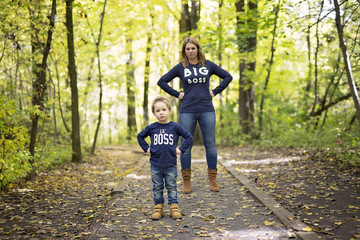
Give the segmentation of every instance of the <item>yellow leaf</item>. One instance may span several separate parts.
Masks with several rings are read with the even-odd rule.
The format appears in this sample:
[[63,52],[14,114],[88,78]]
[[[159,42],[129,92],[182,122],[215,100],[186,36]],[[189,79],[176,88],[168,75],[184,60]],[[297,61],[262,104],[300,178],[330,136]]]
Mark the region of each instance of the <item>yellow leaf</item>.
[[276,184],[271,182],[271,183],[268,184],[268,187],[272,188],[276,188],[278,186]]
[[306,232],[310,232],[314,230],[310,227],[308,226],[304,228],[303,227],[302,231]]
[[265,220],[264,223],[266,226],[270,226],[274,225],[275,222],[271,222],[267,220]]

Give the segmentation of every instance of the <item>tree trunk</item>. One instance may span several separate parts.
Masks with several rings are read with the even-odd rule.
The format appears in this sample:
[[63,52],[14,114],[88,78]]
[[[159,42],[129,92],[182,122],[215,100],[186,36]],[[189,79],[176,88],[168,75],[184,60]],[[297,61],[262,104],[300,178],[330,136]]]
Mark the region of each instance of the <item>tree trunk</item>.
[[273,63],[274,54],[275,50],[274,46],[276,34],[277,26],[278,12],[279,14],[281,0],[279,0],[277,5],[274,10],[275,14],[274,24],[272,40],[271,45],[271,54],[268,67],[267,70],[267,75],[266,77],[264,86],[263,91],[261,94],[260,112],[259,117],[259,137],[261,133],[263,125],[263,107],[265,100],[265,95],[268,85],[270,77],[271,72],[271,68]]
[[149,99],[148,95],[149,89],[149,85],[150,65],[150,55],[152,47],[151,43],[152,41],[152,32],[148,32],[147,45],[146,49],[145,66],[144,83],[144,87],[143,92],[144,90],[143,101],[143,110],[144,126],[147,126],[149,123],[149,110],[148,112]]
[[353,78],[351,67],[350,59],[349,58],[345,41],[343,34],[343,28],[341,23],[340,12],[340,8],[337,0],[334,0],[335,9],[336,13],[336,18],[335,20],[339,38],[340,46],[343,56],[345,68],[347,76],[348,84],[350,88],[350,90],[354,103],[359,124],[360,124],[360,103],[358,94],[355,82]]
[[99,110],[98,121],[94,137],[93,144],[91,150],[91,154],[94,154],[95,152],[96,145],[98,133],[100,128],[102,117],[102,98],[103,94],[102,83],[102,77],[101,66],[100,55],[99,46],[100,44],[102,31],[103,23],[105,12],[107,0],[104,1],[103,11],[101,15],[101,18],[100,27],[98,39],[96,42],[96,52],[98,63],[99,84]]
[[[222,17],[221,13],[223,5],[223,0],[221,0],[219,1],[218,12],[219,10],[218,17],[218,22],[219,20],[218,27],[218,38],[219,44],[218,49],[218,53],[217,55],[219,63],[219,66],[222,67],[222,55],[223,47],[222,49],[223,41],[223,32],[222,21]],[[223,96],[221,92],[219,95],[219,98],[220,106],[223,106]],[[221,121],[222,117],[222,113],[220,112],[219,120]],[[220,84],[222,80],[220,77],[219,80],[219,84]],[[228,91],[228,88],[227,89]]]
[[[311,30],[310,23],[311,25],[310,19],[311,21],[310,5],[309,7],[309,13],[307,14],[308,28],[306,35],[307,49],[308,66],[307,77],[307,81],[305,89],[304,96],[303,112],[307,114],[309,108],[309,104],[308,100],[310,99],[310,93],[312,86],[312,80],[311,82],[312,76],[312,71],[313,67],[311,59],[311,53],[312,49],[311,40]],[[307,0],[309,1],[311,0]]]
[[319,36],[319,28],[320,18],[322,13],[324,2],[324,0],[321,1],[320,10],[318,16],[318,18],[316,24],[316,30],[315,34],[316,38],[316,45],[314,59],[314,71],[315,76],[314,83],[314,100],[310,115],[311,116],[316,110],[317,105],[318,105],[319,98],[319,94],[318,85],[319,87],[318,80],[318,54],[320,45]]
[[[33,81],[33,88],[32,105],[38,110],[44,111],[44,97],[46,93],[47,85],[46,78],[47,60],[51,46],[53,30],[55,24],[56,6],[56,0],[52,0],[52,6],[50,16],[50,20],[48,33],[46,42],[42,57],[41,63],[36,60],[36,57],[42,49],[41,48],[41,44],[38,37],[40,29],[32,23],[32,28],[35,34],[31,36],[32,51],[33,55],[33,71],[35,74],[35,81]],[[32,124],[31,125],[29,150],[32,157],[30,163],[33,167],[28,177],[32,179],[35,175],[34,163],[36,140],[38,127],[39,113],[34,111],[31,115]],[[32,17],[37,18],[36,15],[40,12],[33,12],[30,6],[29,10]],[[39,11],[39,8],[35,9]]]
[[[254,97],[255,99],[254,90],[254,84],[251,79],[251,72],[255,72],[256,62],[255,58],[257,39],[257,23],[256,19],[257,15],[257,3],[249,0],[248,6],[249,12],[245,15],[245,4],[244,0],[236,1],[236,9],[238,14],[237,19],[237,38],[240,55],[239,66],[239,70],[240,74],[239,79],[239,112],[240,124],[242,127],[242,132],[249,135],[254,126]],[[248,31],[239,30],[248,28]],[[247,61],[246,59],[255,59],[251,61]],[[247,74],[244,74],[246,70]]]
[[72,161],[77,162],[81,162],[82,160],[81,146],[80,129],[80,123],[78,103],[77,75],[76,70],[75,55],[74,40],[73,25],[72,10],[72,6],[73,0],[66,0],[66,24],[67,32],[68,54],[68,69],[70,78],[71,92],[71,100],[72,122]]
[[127,60],[126,61],[126,76],[127,104],[127,124],[128,128],[127,139],[128,140],[130,141],[135,134],[136,130],[136,126],[135,95],[135,90],[136,86],[135,85],[134,66],[134,62],[132,50],[132,39],[127,36],[126,41]]
[[53,60],[54,64],[55,72],[56,72],[57,86],[57,94],[59,109],[61,118],[64,126],[67,133],[70,133],[70,130],[68,126],[64,117],[62,104],[61,101],[60,81],[60,77],[57,65],[57,61]]
[[183,38],[184,35],[191,35],[193,30],[195,30],[198,28],[197,24],[200,18],[200,0],[191,0],[191,8],[189,12],[189,6],[187,1],[183,1],[182,6],[181,17],[179,22],[180,32],[181,33],[180,37]]
[[[193,32],[195,30],[198,28],[197,24],[200,18],[200,0],[192,0],[191,3],[191,7],[189,12],[189,6],[186,0],[182,4],[181,19],[179,20],[180,34],[180,43],[182,43],[182,38],[185,36],[190,36]],[[202,138],[200,130],[198,126],[198,124],[195,129],[193,142],[196,144],[201,144],[202,142]],[[177,119],[179,119],[179,111],[181,102],[179,99],[177,106],[177,112],[178,114]],[[183,82],[179,81],[179,89],[182,89],[182,83]]]

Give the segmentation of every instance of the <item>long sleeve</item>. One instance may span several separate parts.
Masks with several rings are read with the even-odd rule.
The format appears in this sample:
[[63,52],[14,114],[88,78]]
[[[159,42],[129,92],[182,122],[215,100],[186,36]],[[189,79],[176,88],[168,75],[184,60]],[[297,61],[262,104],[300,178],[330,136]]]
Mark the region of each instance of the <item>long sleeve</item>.
[[211,62],[213,70],[213,73],[222,79],[223,79],[221,82],[216,88],[212,90],[214,94],[215,95],[216,95],[222,92],[229,84],[232,80],[233,79],[230,73],[226,71],[220,67],[216,65],[217,64]]
[[174,78],[179,77],[178,72],[178,67],[179,65],[174,66],[169,72],[165,74],[159,79],[157,83],[159,87],[169,94],[177,98],[179,97],[180,92],[172,88],[168,83],[174,79]]
[[179,124],[179,128],[180,134],[179,135],[183,137],[185,141],[184,140],[179,148],[182,153],[186,153],[185,152],[191,144],[193,140],[193,136],[183,127],[180,125]]
[[140,132],[137,136],[137,139],[140,146],[143,150],[146,154],[149,147],[150,147],[149,145],[145,140],[145,138],[149,136],[149,127],[146,127],[145,129]]

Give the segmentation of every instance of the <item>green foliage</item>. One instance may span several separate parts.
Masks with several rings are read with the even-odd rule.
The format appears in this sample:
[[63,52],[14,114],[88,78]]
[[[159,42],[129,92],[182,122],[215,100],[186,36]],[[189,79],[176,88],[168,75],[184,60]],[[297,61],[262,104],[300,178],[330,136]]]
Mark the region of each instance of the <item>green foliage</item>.
[[262,146],[273,147],[284,147],[300,149],[307,149],[314,152],[318,151],[320,153],[319,157],[323,160],[328,161],[334,161],[341,165],[349,167],[360,167],[360,154],[358,150],[360,147],[360,128],[356,124],[350,127],[348,121],[336,121],[333,119],[346,119],[346,117],[339,113],[330,113],[329,119],[325,124],[320,126],[320,119],[311,119],[306,122],[302,122],[300,118],[296,120],[296,117],[291,121],[284,119],[277,121],[275,126],[270,129],[272,130],[264,131],[261,139],[256,143]]
[[[7,188],[9,184],[13,183],[27,176],[33,168],[36,172],[51,168],[71,160],[71,145],[68,144],[68,139],[61,139],[61,133],[59,133],[58,142],[64,142],[61,144],[54,144],[52,137],[52,128],[49,124],[49,116],[40,113],[40,111],[34,108],[36,112],[40,114],[40,123],[43,126],[47,126],[45,128],[40,126],[40,132],[42,133],[38,142],[35,154],[35,160],[33,165],[30,164],[31,156],[27,148],[29,141],[28,129],[24,126],[29,126],[28,120],[29,118],[29,111],[21,111],[17,106],[15,100],[5,100],[4,97],[0,97],[0,190],[3,190]],[[42,129],[47,129],[47,132]]]
[[247,139],[248,141],[248,136],[242,134],[241,126],[239,123],[239,119],[238,115],[236,111],[236,105],[237,105],[235,101],[229,102],[231,101],[226,101],[225,105],[216,110],[217,115],[216,138],[217,144],[225,146],[232,146],[245,144]]
[[67,145],[56,145],[56,146],[50,143],[48,144],[40,146],[42,147],[37,148],[36,156],[35,156],[37,160],[34,165],[36,172],[38,172],[46,170],[51,169],[64,163],[67,162],[71,161],[72,152],[71,145],[65,144]]
[[[193,35],[199,38],[207,59],[214,61],[232,74],[234,80],[222,94],[226,105],[217,108],[217,144],[229,145],[260,144],[258,145],[322,149],[331,155],[337,154],[337,160],[343,164],[357,164],[359,157],[354,149],[358,149],[358,130],[347,131],[350,116],[355,113],[351,101],[341,102],[330,106],[328,113],[322,112],[317,120],[308,118],[315,99],[315,51],[317,50],[317,91],[315,111],[321,109],[320,103],[327,105],[350,93],[343,69],[342,54],[339,48],[337,32],[332,15],[323,14],[318,26],[319,49],[317,49],[316,23],[319,12],[319,1],[291,1],[281,2],[274,42],[274,56],[268,86],[264,89],[270,63],[276,2],[259,0],[256,14],[257,28],[256,54],[239,53],[239,47],[244,47],[236,34],[240,30],[242,39],[253,33],[248,25],[239,30],[236,24],[237,17],[244,19],[256,16],[252,12],[236,13],[235,0],[224,1],[221,8],[218,0],[201,1],[201,16]],[[131,143],[136,142],[135,134],[127,135],[127,105],[132,104],[136,107],[136,122],[143,123],[143,96],[147,95],[150,99],[159,94],[167,95],[156,84],[158,79],[178,62],[182,37],[179,33],[179,20],[181,16],[181,3],[175,0],[108,1],[104,18],[100,46],[100,60],[96,56],[95,50],[100,31],[100,22],[104,1],[90,1],[80,0],[74,2],[74,37],[78,78],[81,136],[82,145],[92,145],[98,117],[99,99],[98,62],[101,61],[103,83],[102,120],[97,145]],[[0,4],[0,31],[2,50],[0,60],[0,71],[1,113],[0,125],[2,156],[0,165],[2,186],[27,174],[30,170],[27,148],[30,128],[30,117],[31,113],[40,115],[34,163],[37,172],[69,160],[71,156],[71,93],[69,85],[66,33],[64,4],[58,4],[57,13],[46,78],[48,86],[44,112],[40,112],[38,106],[32,106],[34,59],[41,59],[41,53],[32,53],[31,38],[34,28],[39,29],[38,40],[44,43],[49,25],[48,15],[50,11],[51,1],[22,1],[2,0]],[[240,58],[256,62],[256,72],[246,71],[245,75],[253,82],[247,87],[254,87],[254,131],[261,136],[258,140],[242,134],[238,113],[239,85],[239,68]],[[344,29],[355,79],[359,79],[359,45],[357,41],[359,13],[356,0],[344,2]],[[126,92],[126,62],[128,51],[125,47],[127,38],[131,39],[135,73],[135,103],[127,103]],[[151,33],[149,87],[144,95],[144,68],[148,33]],[[258,123],[259,106],[262,95],[265,97],[263,112],[263,124],[261,132]],[[41,13],[36,20],[30,17],[28,8],[35,9],[37,5]],[[215,88],[219,82],[215,76],[211,81],[211,87]],[[179,91],[179,80],[175,79],[171,84]],[[341,137],[341,144],[336,143],[337,137]],[[333,8],[325,2],[325,9]],[[140,125],[131,132],[139,132]],[[220,99],[216,95],[214,103]],[[174,103],[174,113],[178,111]],[[175,103],[175,98],[168,96]]]
[[19,178],[26,176],[31,169],[31,165],[29,163],[30,156],[28,151],[24,148],[28,142],[28,138],[27,129],[21,124],[19,124],[21,119],[21,114],[16,107],[15,100],[6,101],[4,97],[0,97],[0,146],[1,150],[0,155],[0,190],[6,188],[8,184]]

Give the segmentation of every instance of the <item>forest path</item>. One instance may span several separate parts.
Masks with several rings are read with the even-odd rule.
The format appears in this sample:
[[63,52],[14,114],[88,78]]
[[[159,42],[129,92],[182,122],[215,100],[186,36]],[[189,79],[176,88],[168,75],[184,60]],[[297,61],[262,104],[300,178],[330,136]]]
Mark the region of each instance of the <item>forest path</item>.
[[[290,212],[295,218],[287,216],[288,220],[305,224],[323,239],[360,239],[360,180],[359,171],[341,169],[330,161],[321,159],[317,155],[306,152],[295,152],[283,149],[277,151],[268,149],[254,149],[243,147],[219,147],[219,176],[218,180],[221,190],[217,193],[210,192],[207,180],[203,147],[195,146],[193,150],[193,193],[185,195],[181,193],[182,185],[181,175],[178,177],[179,205],[185,217],[181,220],[174,220],[169,217],[167,205],[165,217],[159,221],[153,221],[149,218],[152,210],[152,189],[149,177],[148,156],[143,154],[138,145],[122,145],[124,146],[99,147],[94,156],[87,156],[81,164],[68,163],[57,169],[40,173],[35,180],[13,185],[7,193],[0,194],[0,239],[109,239],[116,234],[123,234],[123,238],[186,239],[227,239],[286,239],[291,234],[285,226],[289,227],[287,222],[272,214],[277,211],[271,208],[271,204],[282,207]],[[271,199],[264,204],[270,204],[267,208],[253,197],[257,194],[250,193],[245,186],[260,190],[260,196],[267,195]]]
[[[310,228],[296,219],[292,214],[288,212],[239,172],[226,160],[221,160],[219,166],[218,182],[221,190],[217,193],[211,192],[208,183],[205,153],[198,146],[193,148],[192,173],[192,191],[189,195],[181,193],[182,186],[180,169],[178,173],[179,177],[179,206],[184,217],[178,221],[170,218],[167,204],[164,205],[164,217],[158,221],[154,221],[150,218],[153,208],[152,185],[149,170],[149,165],[146,156],[144,161],[122,181],[113,191],[113,199],[109,202],[105,212],[91,228],[91,234],[84,239],[211,239],[298,239],[317,239],[315,233],[309,232]],[[253,196],[257,196],[258,202]]]

